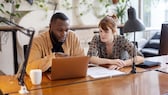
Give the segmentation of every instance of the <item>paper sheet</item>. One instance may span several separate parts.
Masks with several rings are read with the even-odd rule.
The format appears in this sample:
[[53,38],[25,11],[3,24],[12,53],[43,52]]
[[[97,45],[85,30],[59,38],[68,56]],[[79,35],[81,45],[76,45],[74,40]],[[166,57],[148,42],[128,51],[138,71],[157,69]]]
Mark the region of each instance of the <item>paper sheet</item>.
[[97,66],[96,67],[92,67],[88,68],[87,73],[87,75],[91,76],[93,78],[97,78],[110,77],[124,74],[126,73],[116,70],[111,70],[103,67]]

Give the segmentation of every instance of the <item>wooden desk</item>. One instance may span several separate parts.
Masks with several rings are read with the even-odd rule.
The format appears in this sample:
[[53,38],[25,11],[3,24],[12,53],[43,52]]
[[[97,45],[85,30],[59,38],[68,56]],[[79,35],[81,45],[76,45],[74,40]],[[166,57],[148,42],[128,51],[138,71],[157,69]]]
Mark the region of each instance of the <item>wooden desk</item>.
[[[168,74],[161,73],[156,71],[151,71],[147,72],[139,73],[135,74],[131,74],[126,76],[115,77],[102,79],[84,82],[82,83],[71,84],[71,85],[58,86],[42,89],[35,90],[31,90],[29,94],[32,95],[160,95],[164,94],[168,92],[168,82],[166,82],[168,79]],[[12,95],[20,95],[17,93],[12,93],[14,94],[9,94]]]
[[[41,89],[60,86],[70,85],[78,83],[82,83],[95,80],[97,79],[94,79],[88,76],[88,77],[83,78],[79,78],[64,80],[60,80],[50,81],[46,75],[47,74],[43,73],[42,81],[41,85],[36,86],[32,85],[30,78],[27,75],[25,78],[25,83],[27,87],[27,88],[29,91],[32,90]],[[17,79],[15,76],[0,76],[0,88],[3,92],[5,94],[17,93],[20,89],[20,85],[19,87]],[[124,67],[126,68],[122,68],[121,71],[128,73],[131,71],[131,67]],[[145,69],[137,68],[137,71],[140,72],[146,71]]]
[[[61,80],[51,81],[46,77],[45,72],[43,75],[43,79],[41,85],[36,86],[32,85],[29,77],[27,75],[25,78],[25,82],[27,87],[31,94],[36,93],[43,93],[43,95],[47,94],[48,95],[55,93],[59,94],[63,94],[64,91],[66,95],[67,94],[84,95],[91,94],[89,95],[96,94],[106,95],[110,94],[119,93],[118,95],[123,95],[121,94],[129,93],[126,95],[160,95],[160,93],[164,93],[168,92],[168,84],[167,82],[168,78],[168,74],[160,73],[155,71],[151,71],[145,72],[143,71],[147,71],[145,69],[137,68],[137,72],[141,72],[141,73],[125,75],[126,76],[120,76],[109,78],[111,77],[99,79],[94,79],[90,77],[74,79],[65,80]],[[6,93],[13,94],[17,94],[20,89],[20,87],[18,84],[17,79],[12,77],[13,76],[0,76],[0,88],[3,92],[5,95]],[[168,61],[167,56],[158,56],[160,57],[147,58],[147,60],[158,61],[160,61],[164,64],[160,66],[166,66],[164,62]],[[131,71],[131,67],[125,67],[120,70],[128,73]],[[153,94],[153,89],[155,94]]]

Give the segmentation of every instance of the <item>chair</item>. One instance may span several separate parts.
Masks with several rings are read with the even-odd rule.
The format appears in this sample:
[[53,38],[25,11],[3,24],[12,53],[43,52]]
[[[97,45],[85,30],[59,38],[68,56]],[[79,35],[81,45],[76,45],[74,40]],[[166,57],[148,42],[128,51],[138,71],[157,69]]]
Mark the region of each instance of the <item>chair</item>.
[[[159,55],[160,41],[160,33],[161,32],[157,31],[156,32],[147,42],[140,51],[141,51],[144,56],[145,57],[149,57],[158,56]],[[151,31],[154,32],[156,31]]]
[[168,23],[165,23],[163,24],[162,25],[161,31],[160,42],[159,55],[167,55],[168,53],[168,42],[167,44],[168,38]]

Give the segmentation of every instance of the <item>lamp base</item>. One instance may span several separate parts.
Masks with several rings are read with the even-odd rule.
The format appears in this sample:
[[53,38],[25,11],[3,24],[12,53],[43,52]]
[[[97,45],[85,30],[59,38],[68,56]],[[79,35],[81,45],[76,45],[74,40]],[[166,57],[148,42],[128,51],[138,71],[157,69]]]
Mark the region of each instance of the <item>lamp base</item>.
[[136,70],[131,70],[131,72],[129,73],[135,74],[136,72]]
[[20,87],[22,88],[19,90],[20,95],[21,94],[25,94],[29,93],[29,92],[26,87],[25,85]]
[[132,68],[132,69],[130,73],[135,74],[136,73],[136,69],[135,64],[133,61]]

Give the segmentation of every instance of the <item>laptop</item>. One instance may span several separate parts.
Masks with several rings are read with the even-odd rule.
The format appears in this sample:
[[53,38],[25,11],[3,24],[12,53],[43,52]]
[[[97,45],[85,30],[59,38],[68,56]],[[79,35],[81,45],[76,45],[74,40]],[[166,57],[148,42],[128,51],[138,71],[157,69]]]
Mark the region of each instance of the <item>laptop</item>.
[[85,77],[87,75],[87,71],[89,60],[90,58],[87,56],[72,56],[68,57],[60,57],[53,59],[52,58],[52,63],[51,72],[47,74],[48,78],[51,80],[66,79],[74,78],[78,78]]

